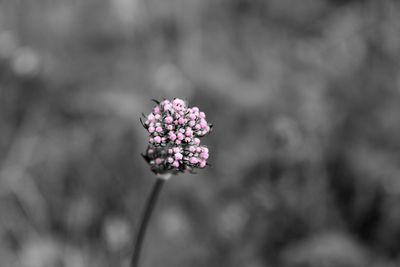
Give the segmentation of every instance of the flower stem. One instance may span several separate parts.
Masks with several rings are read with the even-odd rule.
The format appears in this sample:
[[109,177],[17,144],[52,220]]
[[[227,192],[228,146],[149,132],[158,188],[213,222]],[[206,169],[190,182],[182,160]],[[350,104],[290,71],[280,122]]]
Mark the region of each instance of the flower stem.
[[161,178],[157,178],[155,182],[150,195],[146,203],[141,219],[136,238],[135,244],[130,266],[133,267],[137,267],[139,262],[140,254],[141,249],[145,235],[147,226],[153,210],[156,204],[159,195],[165,180]]

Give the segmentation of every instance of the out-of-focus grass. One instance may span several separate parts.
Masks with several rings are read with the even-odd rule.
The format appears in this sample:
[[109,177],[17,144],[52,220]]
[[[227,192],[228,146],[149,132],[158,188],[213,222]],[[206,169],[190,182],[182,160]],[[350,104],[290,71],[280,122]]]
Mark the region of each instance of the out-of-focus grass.
[[398,210],[400,191],[399,173],[400,99],[399,65],[400,39],[400,6],[394,1],[319,1],[315,0],[221,1],[198,0],[28,1],[0,1],[0,265],[28,267],[61,266],[127,266],[134,227],[153,178],[139,153],[146,147],[145,133],[138,120],[140,113],[151,110],[150,98],[180,97],[203,109],[215,126],[214,132],[205,140],[210,146],[212,167],[194,176],[182,175],[168,183],[151,226],[143,256],[143,266],[345,266],[398,266],[399,260],[400,214]]

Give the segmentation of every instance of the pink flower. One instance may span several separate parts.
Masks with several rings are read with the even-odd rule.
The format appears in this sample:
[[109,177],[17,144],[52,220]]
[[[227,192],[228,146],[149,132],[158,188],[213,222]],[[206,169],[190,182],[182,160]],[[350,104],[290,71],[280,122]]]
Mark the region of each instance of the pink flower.
[[147,130],[149,134],[149,142],[147,151],[143,156],[150,165],[152,171],[158,174],[182,172],[186,170],[191,170],[194,168],[203,168],[207,165],[206,161],[209,157],[208,148],[200,146],[200,138],[211,130],[206,118],[205,113],[200,111],[198,107],[189,108],[185,101],[178,98],[171,100],[164,100],[153,108],[152,112],[145,118],[146,120],[143,125]]

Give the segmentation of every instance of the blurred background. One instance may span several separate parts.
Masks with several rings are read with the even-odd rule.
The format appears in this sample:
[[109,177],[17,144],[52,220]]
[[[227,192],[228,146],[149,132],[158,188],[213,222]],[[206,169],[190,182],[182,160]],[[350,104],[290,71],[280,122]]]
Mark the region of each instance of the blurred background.
[[212,166],[193,175],[180,175],[166,183],[150,226],[142,256],[142,266],[211,267],[400,267],[400,5],[398,1],[348,0],[49,0],[0,0],[0,267],[83,267],[128,266],[133,237],[145,199],[155,179],[140,154],[146,147],[146,133],[139,122],[140,113],[149,113],[154,104],[149,100],[176,97],[187,99],[191,105],[200,107],[214,124],[214,132],[201,141],[209,146]]

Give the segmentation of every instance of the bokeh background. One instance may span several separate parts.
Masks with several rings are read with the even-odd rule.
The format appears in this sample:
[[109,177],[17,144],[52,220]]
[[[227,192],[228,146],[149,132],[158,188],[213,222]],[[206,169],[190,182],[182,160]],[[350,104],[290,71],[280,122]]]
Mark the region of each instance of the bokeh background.
[[203,109],[214,126],[214,132],[202,141],[210,147],[212,166],[193,175],[180,175],[166,184],[150,226],[142,256],[142,266],[213,267],[400,267],[400,5],[398,1],[349,0],[72,0],[0,0],[0,267],[84,267],[127,266],[134,234],[145,199],[154,181],[154,177],[139,154],[146,149],[146,134],[139,121],[140,114],[149,112],[154,104],[149,99],[180,97]]

